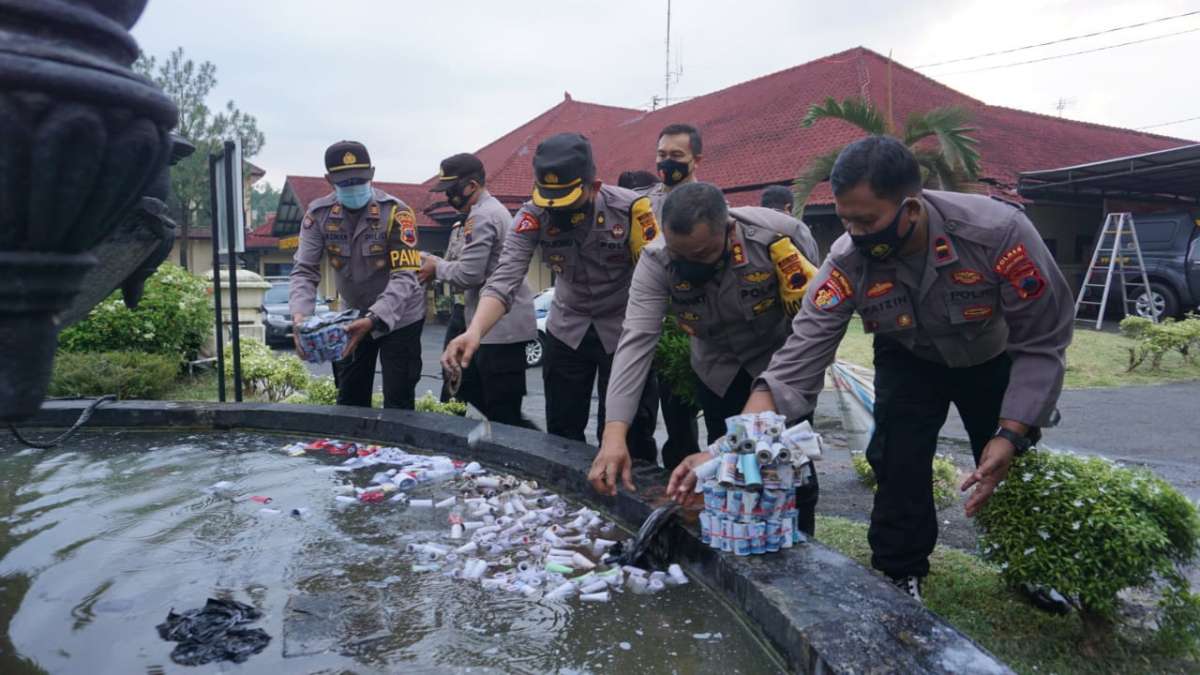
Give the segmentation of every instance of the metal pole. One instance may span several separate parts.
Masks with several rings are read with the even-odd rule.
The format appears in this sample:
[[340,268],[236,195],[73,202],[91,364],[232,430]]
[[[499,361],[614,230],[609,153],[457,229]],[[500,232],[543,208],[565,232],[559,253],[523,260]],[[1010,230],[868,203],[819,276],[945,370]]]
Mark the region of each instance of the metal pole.
[[225,192],[226,200],[226,239],[228,259],[228,271],[230,283],[231,342],[234,379],[234,402],[242,402],[242,378],[240,354],[240,323],[238,313],[238,291],[236,277],[237,270],[235,236],[236,217],[235,208],[241,208],[242,204],[234,204],[234,179],[235,143],[227,140],[224,145],[225,178],[226,186]]
[[[218,383],[218,398],[221,403],[226,401],[223,348],[224,344],[221,304],[219,241],[219,229],[217,216],[219,207],[217,196],[216,169],[217,155],[209,154],[209,161],[211,233],[212,237],[212,268],[214,289],[216,350]],[[189,243],[185,240],[182,245],[185,249]]]
[[664,91],[664,107],[669,106],[670,102],[669,96],[671,75],[670,58],[670,35],[671,13],[671,0],[667,0],[667,21],[665,47],[665,68]]

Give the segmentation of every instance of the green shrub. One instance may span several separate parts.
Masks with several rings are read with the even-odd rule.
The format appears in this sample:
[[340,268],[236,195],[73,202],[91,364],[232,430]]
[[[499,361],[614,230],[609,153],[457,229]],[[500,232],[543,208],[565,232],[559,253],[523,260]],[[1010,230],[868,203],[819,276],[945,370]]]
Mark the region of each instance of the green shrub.
[[680,329],[673,317],[663,321],[663,332],[657,345],[654,360],[654,367],[669,383],[674,395],[694,407],[699,407],[697,396],[697,377],[691,366],[690,357],[690,337]]
[[1129,355],[1128,373],[1148,361],[1152,370],[1159,370],[1164,356],[1169,353],[1178,352],[1187,364],[1193,363],[1195,352],[1200,351],[1200,317],[1192,313],[1179,322],[1169,318],[1157,324],[1146,318],[1134,316],[1126,317],[1120,324],[1120,330],[1124,336],[1136,341],[1135,345],[1127,348]]
[[432,391],[427,391],[424,395],[415,400],[415,411],[422,412],[431,412],[459,416],[465,416],[467,408],[466,404],[454,399],[449,400],[445,403],[441,403],[434,395]]
[[122,399],[158,399],[171,388],[180,370],[180,362],[178,358],[168,355],[118,351],[81,353],[61,352],[57,354],[49,388],[49,395],[57,397],[89,397],[113,394]]
[[[957,467],[949,457],[942,455],[936,455],[933,461],[933,474],[932,485],[935,504],[938,509],[943,508],[956,502],[957,489],[959,477]],[[872,468],[863,453],[851,452],[851,458],[852,466],[860,481],[873,492],[879,488]]]
[[1200,518],[1193,503],[1148,470],[1122,468],[1106,460],[1046,452],[1032,452],[1014,461],[1006,480],[1002,482],[977,519],[983,531],[979,544],[985,558],[999,564],[1004,579],[1012,585],[1027,584],[1055,588],[1078,607],[1086,630],[1093,635],[1108,631],[1117,616],[1119,591],[1135,587],[1162,590],[1159,635],[1183,650],[1195,650],[1200,629],[1200,599],[1192,594],[1181,568],[1196,559],[1200,537]]
[[[263,343],[253,340],[242,340],[240,344],[241,366],[243,384],[247,393],[261,397],[271,402],[280,402],[297,392],[303,391],[310,385],[310,377],[304,363],[293,354],[285,354],[277,355]],[[232,345],[225,347],[224,354],[226,379],[231,378],[233,370],[232,355]]]
[[127,309],[118,291],[96,306],[84,320],[63,330],[59,338],[60,350],[71,352],[136,351],[169,355],[176,359],[193,359],[203,343],[213,330],[213,314],[205,281],[172,263],[163,263],[145,285],[145,292],[136,311]]

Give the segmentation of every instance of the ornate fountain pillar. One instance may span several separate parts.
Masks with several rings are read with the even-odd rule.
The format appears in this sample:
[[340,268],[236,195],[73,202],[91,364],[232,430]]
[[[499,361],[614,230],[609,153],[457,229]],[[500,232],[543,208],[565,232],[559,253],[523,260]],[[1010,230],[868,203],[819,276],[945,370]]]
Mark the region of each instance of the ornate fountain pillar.
[[40,408],[49,379],[59,330],[69,321],[78,319],[119,285],[124,287],[127,303],[140,296],[141,282],[166,254],[162,242],[175,233],[161,206],[168,189],[166,167],[176,143],[168,133],[179,117],[175,106],[158,88],[129,69],[139,52],[128,32],[144,10],[146,0],[0,0],[0,421],[18,421],[32,416]]

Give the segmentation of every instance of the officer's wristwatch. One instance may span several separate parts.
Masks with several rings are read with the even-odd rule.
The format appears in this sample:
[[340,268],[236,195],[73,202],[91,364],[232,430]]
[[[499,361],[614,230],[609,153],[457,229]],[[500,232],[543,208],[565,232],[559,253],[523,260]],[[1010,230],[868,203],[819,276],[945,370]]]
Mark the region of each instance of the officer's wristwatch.
[[995,432],[993,436],[1003,438],[1009,441],[1014,447],[1016,456],[1021,456],[1027,452],[1034,442],[1029,436],[1020,434],[1001,425]]
[[372,330],[382,332],[386,332],[388,328],[386,324],[382,319],[372,312],[367,312],[364,316],[372,321]]

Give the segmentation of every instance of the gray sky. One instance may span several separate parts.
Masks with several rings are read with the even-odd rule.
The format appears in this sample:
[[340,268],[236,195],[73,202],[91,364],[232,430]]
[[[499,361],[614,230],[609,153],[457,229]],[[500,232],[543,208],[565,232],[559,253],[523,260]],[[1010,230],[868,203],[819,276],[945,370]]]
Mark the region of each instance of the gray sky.
[[[278,187],[286,174],[321,175],[324,148],[333,141],[349,137],[367,143],[381,180],[417,182],[435,174],[440,158],[480,147],[559,102],[566,90],[577,100],[641,108],[663,93],[666,0],[541,1],[418,3],[401,0],[152,0],[133,32],[144,52],[160,56],[181,45],[192,59],[213,61],[219,71],[213,106],[230,99],[257,118],[267,144],[253,161],[268,170],[267,179]],[[1200,9],[1198,0],[1059,0],[856,2],[674,0],[671,49],[683,72],[671,95],[699,95],[862,44],[911,66],[1033,44]],[[970,73],[962,71],[1110,45],[1200,27],[1199,15],[1063,44],[921,71],[987,103],[1055,115],[1058,99],[1066,99],[1065,117],[1133,129],[1200,116],[1200,31],[1048,62]],[[1200,119],[1150,130],[1200,140]]]

